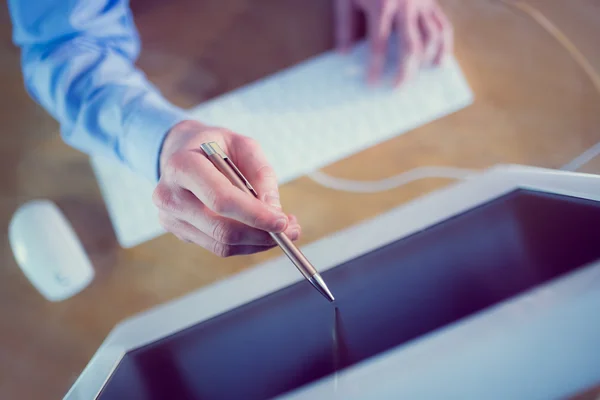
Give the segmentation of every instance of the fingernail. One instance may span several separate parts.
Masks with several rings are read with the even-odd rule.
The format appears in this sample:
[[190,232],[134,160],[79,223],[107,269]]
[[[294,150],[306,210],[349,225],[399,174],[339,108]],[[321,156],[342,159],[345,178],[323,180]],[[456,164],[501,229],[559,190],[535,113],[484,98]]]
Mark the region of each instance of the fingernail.
[[281,205],[279,196],[277,192],[272,191],[272,192],[267,193],[265,196],[265,202],[270,205],[279,209],[281,209]]
[[275,227],[276,231],[280,232],[284,230],[285,229],[287,225],[287,220],[284,218],[280,218],[282,219],[278,219],[275,225]]
[[290,239],[293,240],[297,240],[299,236],[299,231],[297,230],[293,230],[290,234]]

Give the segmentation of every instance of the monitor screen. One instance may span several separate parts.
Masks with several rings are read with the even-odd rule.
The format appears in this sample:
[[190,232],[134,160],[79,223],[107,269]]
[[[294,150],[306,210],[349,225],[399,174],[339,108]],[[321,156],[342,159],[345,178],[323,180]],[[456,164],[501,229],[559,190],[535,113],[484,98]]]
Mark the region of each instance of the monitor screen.
[[600,258],[598,231],[600,224],[600,204],[594,201],[527,190],[518,190],[325,271],[322,276],[336,297],[337,310],[304,280],[126,354],[101,392],[99,399],[265,399],[283,394],[404,344],[469,316]]

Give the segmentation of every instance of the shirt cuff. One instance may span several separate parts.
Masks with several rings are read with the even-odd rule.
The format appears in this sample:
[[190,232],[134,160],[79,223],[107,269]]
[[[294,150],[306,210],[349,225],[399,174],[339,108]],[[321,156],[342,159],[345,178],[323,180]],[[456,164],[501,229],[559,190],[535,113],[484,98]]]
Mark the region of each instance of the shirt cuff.
[[147,93],[140,101],[133,113],[129,118],[121,150],[124,159],[131,169],[155,183],[159,180],[159,161],[162,145],[167,134],[173,126],[185,120],[192,119],[185,111],[172,105],[157,93]]

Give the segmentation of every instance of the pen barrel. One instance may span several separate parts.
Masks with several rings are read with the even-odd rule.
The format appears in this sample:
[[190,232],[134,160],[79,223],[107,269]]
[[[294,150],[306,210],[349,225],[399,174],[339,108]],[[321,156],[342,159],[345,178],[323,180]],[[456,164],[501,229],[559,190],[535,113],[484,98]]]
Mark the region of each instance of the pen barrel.
[[[306,279],[311,280],[318,272],[304,255],[293,243],[289,237],[283,233],[277,233],[269,232],[270,235]],[[220,154],[214,153],[207,156],[219,171],[223,174],[238,188],[248,194],[258,198],[258,194],[245,179],[241,173],[231,161],[227,158],[223,158]]]
[[218,170],[230,180],[230,182],[240,189],[248,194],[258,198],[258,196],[254,189],[248,186],[243,178],[239,176],[237,169],[229,160],[224,158],[217,154],[208,155],[208,157]]
[[275,241],[306,279],[310,279],[317,274],[316,270],[300,250],[296,247],[288,236],[283,233],[270,233],[271,236]]

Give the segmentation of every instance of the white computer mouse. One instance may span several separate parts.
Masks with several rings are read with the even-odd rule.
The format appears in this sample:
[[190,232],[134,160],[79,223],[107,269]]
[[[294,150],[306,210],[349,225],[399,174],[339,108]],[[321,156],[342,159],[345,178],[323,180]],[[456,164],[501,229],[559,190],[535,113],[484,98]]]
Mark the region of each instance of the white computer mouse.
[[47,299],[51,301],[59,301],[67,299],[84,289],[94,279],[94,269],[82,245],[72,227],[61,211],[53,202],[46,200],[33,200],[21,206],[12,217],[9,228],[9,240],[15,259],[22,270],[36,289]]

